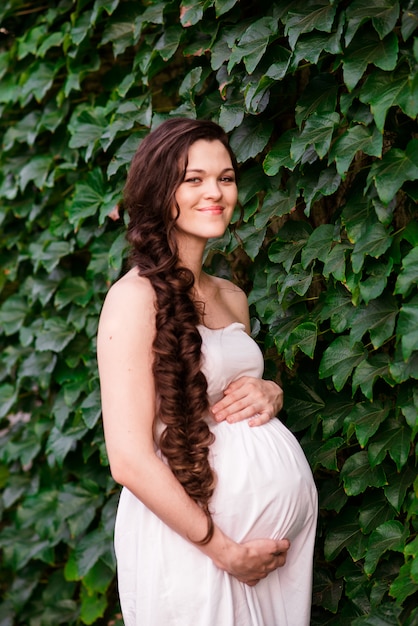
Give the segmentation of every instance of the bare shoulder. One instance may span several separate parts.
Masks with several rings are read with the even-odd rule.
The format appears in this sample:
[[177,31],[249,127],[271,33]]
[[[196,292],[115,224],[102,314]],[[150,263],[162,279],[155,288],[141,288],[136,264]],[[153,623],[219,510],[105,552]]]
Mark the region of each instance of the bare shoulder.
[[155,314],[155,293],[150,281],[146,278],[139,276],[136,269],[132,269],[110,287],[104,302],[100,318],[100,326],[115,326],[120,327],[121,324],[127,324],[128,326],[132,323],[138,327],[152,325],[154,324]]
[[249,329],[249,320],[248,301],[245,292],[239,287],[230,281],[216,276],[211,276],[212,283],[215,288],[218,301],[221,303],[222,307],[230,312],[232,318],[241,322]]

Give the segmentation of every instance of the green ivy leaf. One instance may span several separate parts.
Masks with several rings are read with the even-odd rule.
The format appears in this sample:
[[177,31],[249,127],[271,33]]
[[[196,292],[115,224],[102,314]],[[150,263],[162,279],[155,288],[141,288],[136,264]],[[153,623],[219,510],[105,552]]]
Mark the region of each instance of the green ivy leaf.
[[91,299],[93,295],[93,288],[91,284],[87,283],[87,281],[81,277],[68,277],[62,282],[57,291],[54,299],[54,303],[59,311],[61,309],[70,303],[75,303],[83,307],[85,307]]
[[179,46],[184,30],[180,25],[172,25],[165,29],[155,45],[155,50],[157,50],[164,61],[167,62],[175,53]]
[[289,335],[285,345],[285,360],[288,367],[293,367],[295,354],[298,348],[299,349],[312,359],[313,358],[317,340],[317,325],[311,322],[304,322],[296,327]]
[[231,146],[236,155],[238,162],[244,162],[250,158],[257,156],[263,150],[270,138],[273,128],[272,122],[265,122],[261,123],[250,118],[246,118],[239,128],[235,129],[232,134],[230,140]]
[[402,354],[405,361],[409,359],[414,351],[418,349],[418,294],[408,303],[406,303],[401,307],[396,332],[398,340],[400,339],[402,350]]
[[289,10],[285,18],[285,33],[288,37],[291,49],[293,50],[299,37],[303,33],[307,33],[313,31],[314,29],[330,33],[333,25],[336,11],[336,7],[331,5],[324,0],[317,0],[316,2],[298,6]]
[[88,591],[82,588],[81,597],[81,604],[80,617],[83,624],[89,625],[93,624],[104,615],[107,605],[107,597],[99,593]]
[[[418,592],[418,585],[412,574],[412,566],[415,561],[409,561],[401,566],[398,577],[390,584],[389,594],[396,599],[398,603],[402,605],[408,597]],[[413,621],[409,622],[412,626]]]
[[388,502],[380,490],[378,493],[369,495],[368,497],[362,505],[359,512],[359,519],[362,530],[365,534],[368,534],[383,523],[394,518],[396,511]]
[[399,17],[399,3],[391,0],[375,0],[372,4],[366,0],[355,0],[346,8],[347,26],[345,37],[346,45],[350,43],[360,26],[365,22],[371,19],[374,27],[382,40],[388,34],[392,32]]
[[384,425],[373,439],[369,446],[368,453],[371,466],[374,467],[382,462],[388,452],[393,460],[396,464],[399,472],[407,462],[410,450],[411,436],[410,429],[405,425],[395,420],[387,420]]
[[403,505],[408,490],[416,478],[416,471],[405,465],[400,472],[394,470],[391,474],[387,473],[388,484],[384,486],[384,492],[387,499],[399,514]]
[[398,313],[398,308],[396,300],[392,296],[386,295],[378,299],[372,301],[367,305],[358,307],[352,319],[351,324],[350,340],[354,343],[362,339],[363,335],[369,331],[372,343],[375,349],[381,347],[389,337],[393,334]]
[[373,400],[373,387],[377,378],[382,378],[389,384],[394,385],[394,382],[389,373],[389,356],[384,353],[371,356],[366,360],[362,361],[356,368],[353,375],[353,394],[359,386],[360,388],[367,399],[371,401]]
[[359,94],[360,101],[370,105],[377,128],[383,133],[386,116],[389,109],[394,106],[398,106],[403,110],[405,114],[414,117],[418,114],[418,105],[413,83],[410,75],[408,66],[405,64],[394,72],[381,71],[377,70],[371,73],[361,87]]
[[296,106],[295,113],[295,119],[299,129],[303,122],[315,113],[320,115],[324,114],[329,114],[335,111],[337,99],[337,87],[334,76],[330,74],[322,74],[310,80],[309,88],[304,91]]
[[380,525],[371,535],[369,541],[364,566],[365,572],[369,575],[374,572],[381,556],[388,551],[395,551],[402,552],[404,548],[407,534],[407,530],[400,522],[393,520],[389,520]]
[[328,163],[335,161],[338,173],[344,178],[354,157],[359,150],[371,156],[380,157],[382,150],[383,138],[377,127],[366,127],[358,124],[348,129],[344,134],[339,137],[330,149]]
[[331,224],[321,224],[313,231],[302,250],[302,255],[301,260],[302,266],[305,270],[313,259],[318,259],[324,261],[329,253],[335,236],[335,227]]
[[368,226],[355,243],[351,257],[353,270],[355,274],[359,273],[363,266],[365,260],[365,256],[368,255],[377,259],[383,255],[390,246],[392,242],[392,237],[382,223],[378,223]]
[[56,74],[59,70],[64,61],[53,63],[44,61],[36,60],[21,76],[20,82],[21,86],[20,98],[22,105],[26,104],[34,97],[39,104],[52,86]]
[[51,351],[60,353],[76,335],[76,331],[67,324],[65,320],[59,317],[52,317],[46,320],[36,340],[36,349],[42,351]]
[[105,189],[102,171],[98,168],[93,169],[90,173],[76,185],[74,196],[69,209],[69,221],[78,228],[82,221],[91,216],[95,215],[98,210],[104,202]]
[[345,419],[345,430],[355,429],[358,442],[363,449],[366,446],[371,436],[375,434],[381,423],[385,421],[389,414],[390,407],[383,405],[379,402],[362,402],[356,404]]
[[336,287],[330,285],[325,295],[320,311],[320,321],[330,320],[330,328],[335,333],[339,333],[343,332],[350,327],[352,318],[355,314],[356,310],[352,303],[350,295],[348,291],[338,284]]
[[18,294],[14,294],[7,299],[2,305],[0,309],[0,327],[7,337],[20,330],[28,313],[28,304],[25,298]]
[[389,258],[387,262],[373,262],[368,264],[367,269],[369,275],[366,279],[361,281],[359,285],[360,293],[362,298],[367,305],[372,300],[379,298],[385,290],[389,277],[392,271],[394,262],[393,258]]
[[17,389],[11,385],[7,383],[0,385],[0,418],[6,417],[9,412],[13,406],[16,400],[17,394]]
[[402,259],[402,268],[397,278],[394,294],[406,295],[413,285],[418,283],[418,247],[415,247]]
[[341,475],[347,495],[351,496],[358,495],[366,491],[367,487],[381,487],[385,485],[387,481],[382,467],[378,466],[373,468],[369,463],[368,456],[366,451],[361,451],[350,456],[345,462],[341,470]]
[[236,64],[243,60],[248,73],[252,74],[265,52],[271,37],[276,36],[277,32],[278,23],[277,19],[270,17],[263,17],[251,24],[240,38],[238,44],[233,47],[228,64],[229,74]]
[[290,129],[281,135],[279,139],[265,157],[263,164],[264,171],[269,176],[273,176],[277,174],[282,166],[286,167],[292,171],[296,165],[296,164],[290,154],[291,146],[294,139],[297,135],[297,129]]
[[340,336],[333,341],[325,351],[321,360],[319,368],[319,374],[320,378],[332,377],[332,380],[337,391],[341,391],[355,367],[366,357],[366,352],[362,344],[357,343],[352,346],[348,336]]
[[325,538],[324,549],[325,558],[329,561],[334,560],[343,549],[363,543],[363,537],[358,519],[358,510],[349,509],[340,514],[338,526],[336,523],[330,525],[330,529]]
[[370,63],[383,70],[390,71],[395,69],[398,56],[398,40],[395,34],[390,32],[382,41],[377,34],[365,31],[362,36],[355,39],[348,47],[343,57],[343,69],[344,81],[350,92],[353,89],[365,72]]
[[386,153],[381,161],[376,161],[370,169],[367,181],[368,186],[374,181],[378,195],[382,202],[388,204],[393,198],[405,181],[414,180],[418,180],[418,139],[412,139],[408,144],[405,152],[399,149],[393,148]]
[[305,124],[304,128],[301,133],[293,138],[292,142],[290,155],[294,162],[299,162],[309,146],[312,146],[320,158],[323,158],[329,150],[334,128],[339,123],[339,117],[338,113],[335,112],[321,115],[314,113],[309,117]]

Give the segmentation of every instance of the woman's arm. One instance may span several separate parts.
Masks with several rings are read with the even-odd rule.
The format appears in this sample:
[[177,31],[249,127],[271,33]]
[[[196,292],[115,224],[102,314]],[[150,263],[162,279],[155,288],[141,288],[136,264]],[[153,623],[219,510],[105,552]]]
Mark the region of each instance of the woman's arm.
[[[194,543],[203,538],[207,531],[207,519],[199,506],[190,498],[169,468],[156,454],[153,437],[153,429],[156,404],[152,366],[153,357],[152,346],[155,330],[154,292],[148,281],[131,272],[112,287],[105,301],[100,320],[98,338],[98,357],[101,386],[103,419],[106,444],[112,475],[116,481],[125,486],[165,523],[186,539]],[[284,563],[288,542],[267,539],[238,544],[222,533],[218,527],[212,539],[206,546],[195,545],[219,566],[247,584],[253,584]]]

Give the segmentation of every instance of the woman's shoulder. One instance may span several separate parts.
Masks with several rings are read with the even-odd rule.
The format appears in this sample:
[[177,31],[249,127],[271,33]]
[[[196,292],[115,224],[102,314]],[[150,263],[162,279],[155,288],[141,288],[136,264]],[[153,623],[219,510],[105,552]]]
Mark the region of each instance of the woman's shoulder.
[[101,319],[108,319],[112,320],[116,323],[123,321],[128,323],[132,318],[138,321],[145,318],[149,320],[154,317],[155,309],[155,292],[148,278],[139,276],[137,269],[133,268],[113,284],[110,288],[105,299],[101,315]]
[[212,284],[215,289],[217,298],[215,298],[221,305],[224,310],[229,311],[231,318],[241,322],[247,327],[249,327],[249,322],[248,301],[245,292],[239,287],[237,285],[226,279],[214,276],[210,276]]

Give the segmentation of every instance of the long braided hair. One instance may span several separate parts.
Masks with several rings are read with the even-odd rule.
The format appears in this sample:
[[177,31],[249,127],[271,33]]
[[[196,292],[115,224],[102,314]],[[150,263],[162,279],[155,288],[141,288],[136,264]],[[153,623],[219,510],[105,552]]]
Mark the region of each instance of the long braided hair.
[[208,534],[198,543],[207,544],[213,536],[214,527],[209,508],[209,502],[214,490],[214,475],[208,459],[210,445],[214,438],[203,416],[208,411],[207,382],[201,370],[201,337],[197,327],[201,320],[198,304],[190,297],[195,278],[190,270],[180,265],[174,227],[180,211],[175,199],[175,193],[184,179],[190,146],[198,140],[220,141],[228,151],[235,171],[237,164],[223,129],[211,121],[182,118],[171,118],[162,123],[141,142],[131,164],[124,191],[124,205],[130,217],[127,236],[131,247],[130,259],[141,275],[150,279],[156,295],[156,333],[153,345],[153,372],[158,401],[157,416],[166,426],[160,438],[159,445],[173,473],[193,500],[200,505],[208,520]]

